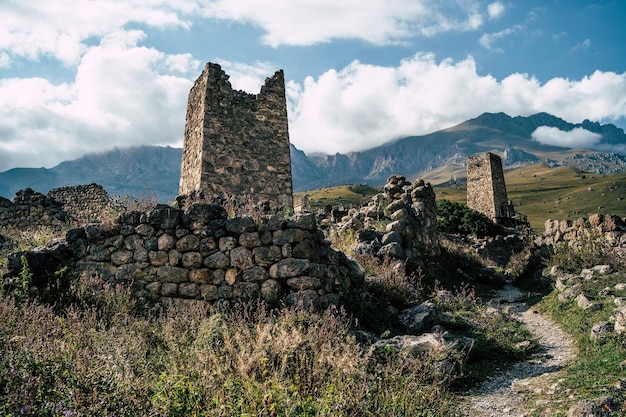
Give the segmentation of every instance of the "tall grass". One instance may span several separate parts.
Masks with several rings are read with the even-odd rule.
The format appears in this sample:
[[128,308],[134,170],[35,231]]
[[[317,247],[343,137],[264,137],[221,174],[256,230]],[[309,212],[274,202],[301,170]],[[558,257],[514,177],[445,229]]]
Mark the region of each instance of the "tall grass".
[[437,369],[435,357],[413,358],[393,353],[382,360],[356,342],[349,330],[350,321],[345,313],[333,309],[314,315],[289,309],[277,313],[260,304],[249,304],[228,308],[210,308],[206,305],[150,310],[133,299],[128,288],[104,287],[98,282],[84,278],[73,284],[66,306],[52,306],[34,301],[19,303],[9,295],[0,297],[0,411],[1,415],[82,416],[106,415],[127,416],[413,416],[442,416],[456,414],[447,389],[454,375]]

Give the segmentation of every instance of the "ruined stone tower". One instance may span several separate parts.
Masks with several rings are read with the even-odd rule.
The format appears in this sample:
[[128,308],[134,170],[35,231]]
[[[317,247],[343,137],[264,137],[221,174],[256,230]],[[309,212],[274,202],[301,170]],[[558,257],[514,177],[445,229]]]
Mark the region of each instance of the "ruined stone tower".
[[512,217],[511,208],[508,203],[501,158],[493,153],[487,152],[487,153],[475,155],[468,158],[467,167],[467,206],[484,214],[495,222],[500,222],[501,219]]
[[267,80],[258,95],[233,90],[226,74],[218,64],[208,63],[190,91],[188,101],[179,192],[182,196],[201,191],[209,197],[232,198],[251,198],[258,203],[267,201],[273,207],[293,207],[291,165],[285,90],[283,70],[279,70]]

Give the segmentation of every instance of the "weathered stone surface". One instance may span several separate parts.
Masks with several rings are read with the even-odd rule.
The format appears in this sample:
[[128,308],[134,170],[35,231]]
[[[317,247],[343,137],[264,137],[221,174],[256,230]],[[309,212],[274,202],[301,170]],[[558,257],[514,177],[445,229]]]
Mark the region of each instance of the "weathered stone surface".
[[422,333],[423,331],[432,327],[436,315],[436,311],[431,303],[423,303],[419,305],[402,311],[398,316],[398,320],[408,334],[418,335]]
[[147,284],[146,285],[145,287],[146,291],[147,291],[153,295],[157,295],[155,296],[161,295],[161,285],[163,285],[159,282],[151,282]]
[[268,273],[264,267],[256,266],[251,268],[247,269],[242,272],[242,280],[248,282],[252,281],[253,282],[261,282],[265,281],[268,277]]
[[183,218],[185,225],[192,229],[201,229],[216,221],[224,221],[227,219],[228,215],[227,211],[221,206],[212,204],[201,203],[197,203],[190,206],[184,213]]
[[261,296],[264,301],[271,305],[277,303],[282,297],[282,288],[281,284],[277,281],[273,279],[269,279],[261,284]]
[[225,236],[227,237],[221,237],[219,240],[219,250],[223,252],[228,251],[236,247],[238,243],[238,239],[235,237],[229,236]]
[[613,333],[614,327],[612,323],[607,321],[603,322],[600,322],[593,325],[590,331],[590,338],[595,340],[596,339],[600,339],[608,335]]
[[404,249],[400,243],[396,242],[393,242],[383,246],[378,250],[377,255],[381,257],[387,257],[399,259],[406,259],[406,254]]
[[219,299],[219,294],[218,287],[214,285],[201,285],[200,290],[200,294],[202,299],[209,301],[214,301],[218,299]]
[[111,262],[114,264],[119,266],[128,262],[133,258],[133,252],[128,250],[120,250],[122,251],[117,251],[112,253],[111,256]]
[[269,270],[269,274],[271,278],[276,279],[284,279],[304,275],[307,273],[310,266],[310,261],[305,259],[288,258],[282,260],[277,263],[272,265]]
[[189,251],[195,250],[199,248],[200,244],[200,239],[194,235],[190,234],[183,237],[177,241],[176,245],[176,249],[183,253]]
[[152,265],[156,266],[160,266],[164,265],[169,261],[169,257],[168,252],[163,251],[159,250],[161,251],[152,251],[148,253],[149,260]]
[[315,214],[311,213],[299,213],[294,215],[291,220],[287,222],[287,227],[293,228],[297,228],[306,230],[311,231],[315,230],[317,226],[316,222],[316,218]]
[[609,397],[604,397],[593,400],[582,400],[573,405],[568,411],[567,417],[609,417],[613,408],[613,400]]
[[262,245],[260,237],[258,232],[249,232],[245,233],[242,233],[239,238],[239,244],[249,249],[256,247],[258,247]]
[[227,269],[230,265],[230,258],[222,252],[217,252],[205,258],[204,265],[209,268],[216,269]]
[[245,270],[251,268],[254,264],[252,255],[251,251],[244,247],[240,246],[235,248],[230,251],[230,265],[237,268],[241,270]]
[[318,300],[319,296],[315,291],[311,290],[305,290],[288,294],[284,299],[284,300],[287,305],[294,306],[303,310],[307,311],[316,310],[318,305]]
[[133,264],[126,264],[118,267],[114,277],[118,281],[134,281],[139,280],[143,278],[143,274],[141,268],[140,268]]
[[159,281],[165,283],[165,282],[172,283],[180,283],[184,282],[188,280],[188,270],[181,268],[170,266],[160,266],[157,271],[157,276]]
[[189,278],[191,282],[199,284],[207,284],[211,282],[212,276],[212,271],[208,269],[194,269],[189,272]]
[[165,297],[174,297],[178,296],[178,285],[179,284],[166,282],[161,284],[161,295]]
[[444,349],[445,347],[445,340],[440,336],[433,333],[428,333],[417,336],[415,335],[406,335],[396,336],[392,338],[380,340],[372,345],[372,349],[376,351],[383,351],[390,348],[398,351],[405,352],[413,357],[417,357],[421,355],[432,351]]
[[197,268],[201,266],[203,262],[203,259],[202,255],[198,252],[187,252],[183,254],[182,259],[182,263],[183,267],[188,268]]
[[227,221],[225,227],[227,231],[233,233],[237,234],[253,232],[257,229],[256,223],[253,218],[249,217],[237,217]]
[[273,233],[273,245],[281,246],[290,243],[296,243],[300,242],[305,239],[310,237],[311,235],[308,231],[301,229],[294,228],[292,229],[278,230]]
[[467,161],[467,205],[471,208],[485,215],[494,221],[498,218],[511,217],[513,213],[509,213],[508,208],[508,200],[504,178],[501,158],[497,155],[490,152],[472,156]]
[[319,278],[307,276],[302,276],[298,277],[290,278],[287,281],[287,285],[291,288],[298,291],[307,290],[315,290],[321,288],[321,282]]
[[178,250],[174,249],[168,252],[168,263],[172,266],[179,266],[182,260],[182,255]]
[[176,241],[174,237],[166,233],[159,236],[158,241],[158,250],[161,251],[169,251],[169,250],[174,248],[176,244]]
[[258,202],[268,201],[268,206],[275,208],[293,207],[290,152],[283,71],[279,71],[267,79],[258,96],[233,90],[226,74],[218,64],[207,63],[202,73],[196,81],[189,94],[181,170],[180,195],[186,195],[201,192],[225,199],[235,196],[254,195]]
[[396,242],[397,243],[402,244],[402,235],[400,232],[396,231],[392,231],[392,232],[385,233],[382,237],[380,241],[382,245],[388,245],[388,244]]
[[200,296],[200,288],[196,283],[192,283],[186,282],[188,283],[180,283],[178,286],[178,293],[181,297],[188,298],[195,298],[199,296]]
[[262,247],[254,248],[252,252],[254,260],[257,264],[261,266],[269,266],[279,261],[282,257],[282,252],[280,247],[276,246],[264,246]]
[[229,268],[225,273],[225,278],[224,278],[226,283],[231,286],[235,284],[238,280],[238,279],[241,275],[241,271],[237,269],[233,268]]

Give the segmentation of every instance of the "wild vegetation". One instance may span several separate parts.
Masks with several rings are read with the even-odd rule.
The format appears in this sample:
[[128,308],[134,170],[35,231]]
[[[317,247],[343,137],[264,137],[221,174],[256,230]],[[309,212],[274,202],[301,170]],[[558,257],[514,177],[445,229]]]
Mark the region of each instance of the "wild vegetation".
[[[509,316],[489,310],[470,286],[448,288],[432,268],[407,277],[390,263],[363,260],[371,278],[365,291],[355,295],[356,304],[346,306],[347,310],[330,310],[313,313],[287,308],[272,310],[261,303],[208,306],[153,306],[133,297],[129,287],[106,285],[96,278],[79,277],[57,298],[29,288],[32,276],[25,261],[17,284],[3,290],[0,296],[0,415],[55,415],[282,416],[357,416],[380,415],[411,416],[457,416],[454,388],[459,381],[477,377],[480,361],[512,360],[528,353],[528,346],[520,348],[518,342],[528,340],[529,334]],[[428,299],[448,318],[450,331],[459,337],[472,337],[473,348],[437,350],[415,357],[392,348],[376,350],[356,336],[367,330],[390,338],[401,330],[380,319],[386,309],[411,307]],[[22,239],[21,247],[42,243],[41,239]]]
[[[560,415],[565,416],[569,406],[580,399],[592,399],[611,396],[613,400],[612,416],[626,416],[626,391],[624,385],[626,378],[626,334],[611,334],[598,338],[591,338],[591,330],[595,323],[608,322],[616,306],[613,300],[626,297],[626,290],[616,284],[623,284],[626,271],[626,260],[609,252],[601,239],[583,240],[579,246],[560,245],[556,247],[548,265],[578,276],[584,268],[591,268],[596,265],[609,265],[611,273],[582,280],[580,292],[592,296],[597,303],[597,308],[586,310],[580,307],[575,299],[565,300],[559,298],[559,291],[553,290],[538,302],[534,308],[547,314],[557,323],[559,327],[571,335],[578,350],[577,359],[544,383],[545,387],[552,386],[551,393],[558,392],[561,411]],[[544,389],[536,389],[529,394],[529,401],[543,401],[550,390]]]

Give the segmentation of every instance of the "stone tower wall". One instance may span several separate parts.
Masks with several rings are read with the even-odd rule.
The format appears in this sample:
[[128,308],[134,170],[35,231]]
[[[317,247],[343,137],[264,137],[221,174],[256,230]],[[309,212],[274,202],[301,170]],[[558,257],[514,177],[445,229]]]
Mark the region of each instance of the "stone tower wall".
[[219,65],[208,63],[190,91],[187,111],[180,188],[180,195],[187,195],[201,191],[209,197],[229,198],[235,196],[241,198],[248,197],[260,203],[267,201],[273,207],[293,207],[291,167],[284,76],[282,69],[267,79],[258,95],[233,90],[226,74]]
[[493,153],[488,152],[483,154],[475,155],[469,158],[467,164],[467,205],[471,208],[484,214],[496,222],[496,218],[508,217],[507,205],[508,201],[505,184],[501,158]]

